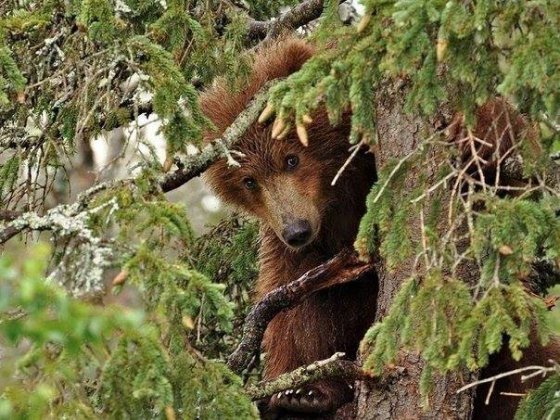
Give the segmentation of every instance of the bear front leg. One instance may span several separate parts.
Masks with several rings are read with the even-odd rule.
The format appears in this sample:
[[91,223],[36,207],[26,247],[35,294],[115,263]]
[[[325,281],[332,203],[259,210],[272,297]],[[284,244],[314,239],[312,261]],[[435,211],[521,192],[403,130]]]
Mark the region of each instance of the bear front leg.
[[[313,330],[308,323],[313,320],[313,316],[302,318],[306,313],[305,304],[280,314],[270,323],[265,335],[263,345],[266,352],[266,365],[264,374],[265,380],[272,380],[278,376],[332,355],[332,350],[323,347],[331,340],[315,339],[309,332]],[[353,396],[353,390],[351,384],[342,380],[323,380],[313,383],[307,384],[299,388],[286,390],[273,395],[266,406],[262,418],[269,419],[278,419],[297,418],[301,415],[317,415],[321,414],[321,418],[330,413],[334,413],[341,405],[352,400]]]

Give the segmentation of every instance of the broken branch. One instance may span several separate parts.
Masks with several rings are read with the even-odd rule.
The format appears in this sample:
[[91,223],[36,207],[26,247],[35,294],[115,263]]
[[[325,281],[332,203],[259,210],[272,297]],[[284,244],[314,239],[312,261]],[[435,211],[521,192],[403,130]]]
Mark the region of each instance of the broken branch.
[[259,302],[254,306],[246,318],[243,330],[243,337],[237,348],[228,358],[228,366],[235,372],[239,374],[245,370],[254,356],[258,355],[265,330],[272,319],[281,311],[297,305],[318,291],[337,285],[347,283],[355,280],[364,274],[373,270],[373,265],[359,261],[357,255],[345,249],[330,260],[307,272],[299,278],[270,292]]

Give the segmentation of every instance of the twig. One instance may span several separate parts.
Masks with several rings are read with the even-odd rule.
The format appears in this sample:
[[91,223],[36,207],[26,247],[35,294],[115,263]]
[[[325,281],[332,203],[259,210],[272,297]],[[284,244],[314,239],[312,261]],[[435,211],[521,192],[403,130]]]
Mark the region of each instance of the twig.
[[259,302],[254,306],[246,318],[243,330],[243,338],[237,348],[228,358],[228,365],[235,373],[242,373],[247,367],[253,357],[258,354],[264,333],[270,321],[281,311],[299,304],[313,294],[321,290],[340,284],[351,282],[373,269],[371,264],[360,262],[355,254],[346,250],[339,253],[335,257],[321,265],[307,272],[299,278],[270,292]]
[[291,372],[283,374],[271,381],[266,382],[264,381],[248,387],[247,394],[254,400],[262,399],[271,396],[276,393],[289,389],[298,388],[305,384],[316,381],[320,379],[333,378],[338,378],[350,380],[359,379],[370,376],[353,362],[346,360],[341,360],[345,353],[336,353],[330,358],[315,362],[307,366],[301,367]]
[[488,405],[490,401],[490,399],[494,389],[496,381],[492,381],[488,392],[485,401],[485,405]]
[[556,365],[549,367],[540,366],[536,365],[531,365],[506,372],[490,377],[473,382],[464,386],[456,391],[457,394],[462,392],[466,390],[484,383],[495,382],[500,379],[510,376],[518,374],[529,371],[535,371],[528,375],[523,375],[520,380],[523,382],[535,376],[541,375],[546,376],[547,373],[558,372],[558,366]]
[[500,392],[500,395],[507,396],[520,397],[524,397],[528,394],[524,393],[508,392]]
[[377,202],[395,175],[399,170],[404,163],[408,160],[415,154],[423,150],[423,143],[419,148],[415,149],[399,160],[399,162],[395,165],[382,186],[373,200],[373,204],[377,203]]
[[352,151],[351,155],[350,155],[336,174],[331,183],[331,186],[334,186],[344,171],[349,165],[355,157],[364,143],[363,139],[362,141],[361,141],[357,144],[351,147]]

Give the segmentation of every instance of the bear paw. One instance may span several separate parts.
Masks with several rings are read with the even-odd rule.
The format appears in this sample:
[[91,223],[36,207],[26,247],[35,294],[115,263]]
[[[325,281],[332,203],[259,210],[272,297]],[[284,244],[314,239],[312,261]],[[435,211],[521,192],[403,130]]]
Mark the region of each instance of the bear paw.
[[289,389],[278,393],[271,397],[269,405],[270,408],[295,413],[325,413],[334,411],[343,404],[351,399],[353,395],[352,387],[347,384],[335,383],[320,383],[307,385],[296,389]]
[[296,389],[289,389],[281,392],[271,397],[270,405],[279,408],[289,411],[305,413],[316,413],[329,411],[333,409],[331,400],[326,393],[314,386],[309,386]]

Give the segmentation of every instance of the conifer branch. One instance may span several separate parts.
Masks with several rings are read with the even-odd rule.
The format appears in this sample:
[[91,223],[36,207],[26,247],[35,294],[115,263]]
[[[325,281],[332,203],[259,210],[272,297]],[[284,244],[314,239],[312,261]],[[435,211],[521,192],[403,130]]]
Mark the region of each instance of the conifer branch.
[[281,375],[271,381],[263,381],[255,385],[250,386],[247,390],[248,395],[254,400],[259,400],[289,389],[294,389],[311,382],[315,382],[320,379],[335,378],[350,380],[356,380],[371,377],[355,363],[347,360],[340,360],[344,357],[344,353],[339,352],[326,359],[317,361],[309,365],[298,368],[293,371]]
[[[163,192],[169,192],[181,186],[190,180],[198,176],[208,168],[216,160],[227,155],[227,151],[237,143],[246,131],[258,118],[268,99],[268,91],[273,84],[273,82],[267,84],[255,96],[244,111],[240,113],[231,126],[226,129],[221,138],[215,140],[206,145],[199,154],[183,159],[179,157],[177,163],[178,169],[163,176],[158,183]],[[45,230],[57,230],[57,224],[47,223],[47,216],[39,216],[36,212],[20,213],[20,217],[8,218],[8,212],[3,212],[0,216],[0,221],[7,221],[0,231],[0,244],[4,243],[20,233],[27,230],[45,231]],[[87,208],[90,200],[95,194],[108,189],[119,187],[134,187],[136,180],[131,178],[111,182],[101,183],[82,193],[76,202],[70,206],[58,206],[50,210],[47,214],[63,214],[67,218],[76,217]],[[9,212],[14,216],[18,216],[16,212]],[[42,219],[41,223],[34,223]]]
[[273,39],[278,37],[282,32],[296,29],[318,18],[323,11],[324,1],[318,0],[307,0],[293,7],[284,13],[281,14],[278,18],[266,21],[262,21],[250,20],[249,25],[248,37],[251,39]]
[[244,111],[242,111],[231,125],[224,132],[221,138],[215,140],[203,147],[200,153],[194,156],[184,159],[179,157],[177,163],[178,169],[164,176],[160,181],[160,186],[163,192],[168,192],[177,188],[204,172],[214,161],[225,155],[225,151],[231,149],[240,139],[246,131],[257,119],[264,107],[268,99],[268,92],[273,83],[273,81],[265,85],[255,96]]
[[281,311],[295,306],[303,301],[318,291],[337,285],[347,283],[355,280],[364,274],[373,270],[373,265],[359,261],[357,255],[347,250],[343,250],[329,261],[310,270],[297,279],[270,292],[259,302],[254,306],[246,318],[243,330],[243,337],[237,348],[228,358],[228,366],[235,372],[239,374],[245,370],[254,356],[258,354],[265,330],[272,319]]

